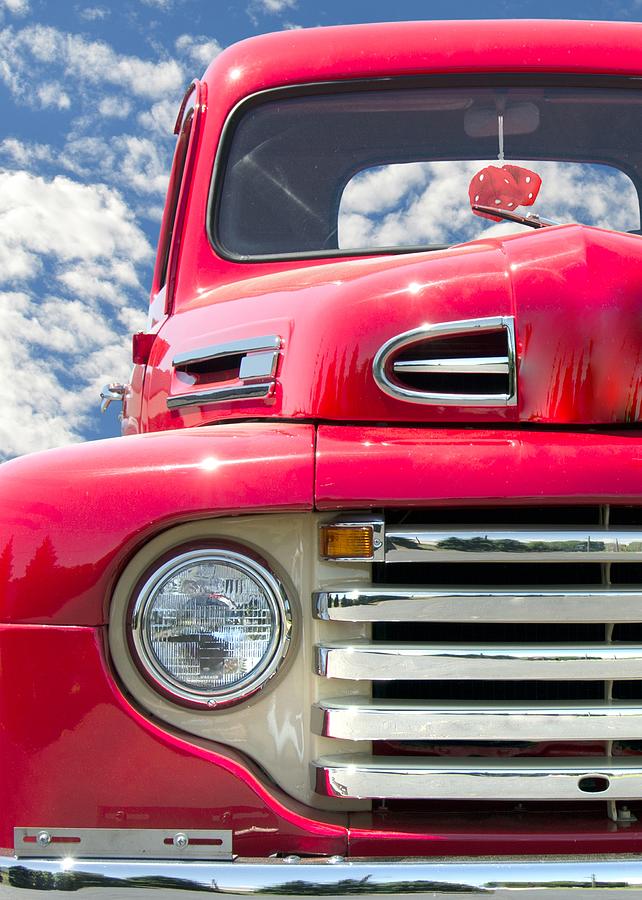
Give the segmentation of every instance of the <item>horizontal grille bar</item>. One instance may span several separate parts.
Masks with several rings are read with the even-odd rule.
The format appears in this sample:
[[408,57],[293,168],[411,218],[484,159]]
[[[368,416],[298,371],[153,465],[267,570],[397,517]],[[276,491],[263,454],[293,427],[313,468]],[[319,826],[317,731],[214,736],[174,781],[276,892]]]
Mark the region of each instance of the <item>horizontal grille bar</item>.
[[346,699],[326,699],[313,706],[312,730],[319,735],[350,740],[397,741],[539,741],[630,740],[642,738],[642,710],[639,705],[595,701],[591,703],[495,703],[488,705],[482,703],[453,705],[446,702],[425,702],[418,704],[412,701],[394,700],[387,701],[355,696]]
[[386,563],[423,562],[572,562],[642,562],[642,531],[635,529],[609,530],[597,528],[593,529],[517,528],[443,528],[429,529],[395,526],[385,531],[385,559]]
[[531,800],[632,800],[642,795],[642,760],[602,758],[562,760],[525,758],[514,760],[476,758],[468,759],[414,759],[407,757],[371,757],[360,754],[323,757],[313,764],[315,791],[326,796],[360,799],[449,799],[518,801]]
[[316,673],[327,677],[354,680],[523,680],[642,680],[642,646],[621,643],[611,644],[568,644],[542,645],[486,644],[482,645],[464,644],[451,645],[437,644],[393,644],[355,641],[325,643],[316,647]]
[[313,599],[315,617],[324,620],[358,622],[405,622],[426,621],[512,623],[547,622],[620,623],[642,621],[642,589],[615,587],[575,588],[558,587],[544,588],[497,588],[435,587],[374,586],[365,588],[339,587],[332,590],[314,592]]

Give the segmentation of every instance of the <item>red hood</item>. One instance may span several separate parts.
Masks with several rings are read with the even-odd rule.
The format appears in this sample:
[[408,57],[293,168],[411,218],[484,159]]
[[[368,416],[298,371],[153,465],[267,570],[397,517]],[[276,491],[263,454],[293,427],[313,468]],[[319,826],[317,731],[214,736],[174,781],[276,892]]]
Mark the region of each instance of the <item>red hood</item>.
[[[213,289],[190,302],[167,322],[155,347],[153,374],[146,383],[151,430],[203,424],[229,418],[283,417],[345,422],[520,422],[608,424],[636,421],[641,415],[642,340],[642,240],[638,237],[573,224],[468,244],[438,252],[329,262],[264,276],[257,264],[257,277]],[[499,316],[515,316],[518,402],[515,407],[479,407],[427,405],[399,400],[384,394],[373,379],[373,360],[380,347],[393,336],[427,324]],[[281,336],[282,344],[275,395],[270,401],[247,400],[167,411],[167,396],[191,390],[171,366],[175,355],[207,346],[268,334]]]

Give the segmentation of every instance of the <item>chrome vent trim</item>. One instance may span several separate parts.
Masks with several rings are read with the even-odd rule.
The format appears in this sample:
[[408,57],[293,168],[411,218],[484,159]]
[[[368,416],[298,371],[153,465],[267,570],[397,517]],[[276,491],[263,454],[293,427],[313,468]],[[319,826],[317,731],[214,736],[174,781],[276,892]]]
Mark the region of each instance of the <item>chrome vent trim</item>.
[[225,343],[195,349],[176,355],[173,359],[173,366],[178,369],[188,368],[193,365],[228,357],[234,357],[262,351],[279,351],[281,344],[281,338],[275,334],[253,338],[247,338]]
[[510,371],[509,357],[472,357],[460,359],[432,359],[409,361],[401,361],[393,363],[393,370],[400,373],[407,372],[417,373],[452,374],[501,374],[508,375]]
[[216,403],[226,403],[254,399],[267,399],[273,396],[276,385],[276,374],[282,339],[277,335],[268,335],[199,348],[178,354],[173,359],[173,366],[176,371],[188,374],[203,370],[208,363],[219,364],[228,360],[230,368],[238,370],[235,377],[225,379],[205,388],[168,396],[166,402],[167,408],[172,409]]
[[[414,403],[467,406],[515,406],[517,401],[515,325],[513,316],[491,317],[430,324],[395,336],[382,345],[373,360],[373,373],[375,381],[383,392],[396,399]],[[424,343],[434,338],[462,337],[503,330],[506,341],[506,356],[498,356],[445,359],[438,358],[397,361],[391,360],[395,355],[415,344]],[[497,393],[480,392],[476,393],[426,391],[406,387],[390,378],[391,372],[398,375],[403,373],[484,375],[501,374],[507,376],[507,388],[505,392]]]
[[167,398],[167,409],[192,406],[199,406],[211,403],[217,403],[237,401],[251,399],[267,399],[274,391],[274,381],[269,382],[235,385],[223,388],[217,388],[201,391],[197,391],[186,394],[171,396]]

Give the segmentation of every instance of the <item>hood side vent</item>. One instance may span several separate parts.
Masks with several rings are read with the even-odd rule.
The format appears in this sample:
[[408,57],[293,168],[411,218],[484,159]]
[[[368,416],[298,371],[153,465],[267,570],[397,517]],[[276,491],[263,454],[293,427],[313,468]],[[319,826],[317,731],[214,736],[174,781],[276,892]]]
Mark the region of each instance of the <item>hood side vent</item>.
[[169,409],[213,403],[227,403],[238,400],[266,399],[272,396],[276,383],[276,372],[282,339],[277,335],[269,335],[200,348],[176,355],[173,359],[174,373],[181,386],[191,388],[186,392],[175,393],[167,398],[167,405]]
[[373,366],[374,378],[381,390],[392,397],[408,402],[441,405],[484,406],[515,406],[517,400],[514,319],[502,316],[442,323],[429,325],[395,336],[382,346],[376,355]]

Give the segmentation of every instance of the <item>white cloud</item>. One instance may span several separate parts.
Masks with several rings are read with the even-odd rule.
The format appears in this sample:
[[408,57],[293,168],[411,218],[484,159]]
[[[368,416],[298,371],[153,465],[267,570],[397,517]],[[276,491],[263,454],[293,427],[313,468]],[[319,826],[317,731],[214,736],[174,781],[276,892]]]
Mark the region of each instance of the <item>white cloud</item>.
[[210,63],[222,50],[221,45],[214,39],[203,35],[195,36],[187,34],[183,34],[176,39],[175,46],[177,52],[192,62],[197,63],[206,68]]
[[[0,172],[0,253],[22,255],[29,260],[24,277],[32,277],[37,274],[42,259],[54,258],[58,264],[80,261],[102,260],[105,265],[111,266],[112,260],[121,258],[141,263],[149,256],[150,248],[148,243],[119,194],[103,185],[83,185],[64,177],[59,176],[50,181],[23,171],[11,172]],[[6,271],[0,268],[0,283],[7,280]]]
[[278,15],[288,10],[296,9],[298,0],[252,0],[247,8],[247,13],[254,24],[258,24],[258,17],[261,15]]
[[102,41],[90,41],[81,36],[64,32],[50,26],[30,25],[18,30],[10,27],[0,30],[0,77],[15,95],[21,98],[25,96],[25,81],[35,81],[39,73],[33,70],[34,64],[61,69],[63,77],[75,79],[81,85],[115,85],[138,97],[155,99],[180,90],[185,80],[183,69],[175,59],[163,59],[156,61],[144,60],[138,57],[118,53],[108,44]]
[[163,10],[168,10],[172,5],[172,0],[141,0],[142,3],[147,6],[152,7]]
[[117,169],[118,179],[139,194],[153,194],[164,195],[166,191],[169,172],[168,161],[156,141],[130,135],[124,135],[113,140],[112,144],[118,155]]
[[110,10],[105,7],[88,7],[79,11],[79,16],[86,21],[90,21],[103,20],[110,15]]
[[131,104],[125,97],[110,96],[106,96],[99,101],[98,108],[99,113],[104,117],[119,118],[125,118],[131,113]]
[[287,9],[294,9],[297,4],[297,0],[255,0],[253,7],[267,13],[278,14]]
[[43,108],[53,107],[61,110],[70,108],[71,104],[70,98],[64,91],[59,83],[55,82],[51,82],[40,86],[37,91],[37,95]]
[[15,138],[6,138],[0,142],[0,156],[17,164],[23,168],[31,168],[42,163],[51,163],[56,158],[50,146],[37,143],[30,143],[22,142]]
[[24,15],[28,13],[30,9],[29,0],[0,0],[0,10],[5,9],[16,15]]
[[146,130],[156,134],[168,137],[172,136],[175,123],[178,112],[179,103],[172,99],[164,99],[158,101],[151,106],[151,108],[140,113],[138,117],[138,121]]
[[131,135],[118,135],[109,139],[94,137],[83,137],[69,141],[60,155],[60,165],[81,178],[99,177],[107,182],[135,192],[144,196],[155,195],[165,197],[171,157],[170,149],[154,140]]
[[[138,268],[149,263],[153,250],[119,194],[103,185],[83,185],[62,176],[49,181],[24,171],[0,171],[0,283],[5,289],[0,294],[3,328],[0,334],[0,363],[5,371],[21,372],[6,388],[0,418],[0,456],[6,457],[82,439],[97,406],[98,391],[103,383],[114,378],[126,379],[129,368],[128,332],[144,325],[144,292],[139,283]],[[37,296],[35,279],[46,268],[48,294]]]

